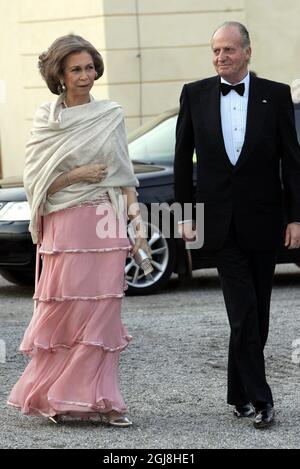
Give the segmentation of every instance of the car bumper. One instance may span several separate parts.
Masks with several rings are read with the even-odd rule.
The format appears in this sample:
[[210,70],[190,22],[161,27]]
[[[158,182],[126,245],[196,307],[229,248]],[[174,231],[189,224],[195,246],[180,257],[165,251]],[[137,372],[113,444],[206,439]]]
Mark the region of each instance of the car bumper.
[[34,267],[35,261],[35,247],[32,242],[31,236],[28,230],[28,222],[17,221],[19,222],[0,222],[0,269],[19,270],[30,270]]

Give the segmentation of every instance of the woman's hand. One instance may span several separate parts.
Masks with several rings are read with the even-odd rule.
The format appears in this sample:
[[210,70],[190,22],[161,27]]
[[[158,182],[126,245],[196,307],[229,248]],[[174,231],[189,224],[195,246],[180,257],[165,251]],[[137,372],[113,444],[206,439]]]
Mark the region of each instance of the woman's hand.
[[99,164],[95,163],[96,164],[90,164],[81,166],[73,170],[75,174],[74,173],[75,177],[82,181],[94,183],[101,182],[104,180],[108,173],[107,169],[107,165],[103,164]]
[[147,241],[147,238],[142,237],[138,237],[135,239],[135,243],[132,249],[131,254],[133,256],[135,255],[140,248],[145,251],[149,258],[152,258],[151,253],[151,251]]
[[77,167],[58,176],[48,189],[47,195],[50,196],[63,189],[74,184],[79,183],[83,181],[88,182],[95,183],[103,181],[107,175],[107,166],[104,164],[90,164]]

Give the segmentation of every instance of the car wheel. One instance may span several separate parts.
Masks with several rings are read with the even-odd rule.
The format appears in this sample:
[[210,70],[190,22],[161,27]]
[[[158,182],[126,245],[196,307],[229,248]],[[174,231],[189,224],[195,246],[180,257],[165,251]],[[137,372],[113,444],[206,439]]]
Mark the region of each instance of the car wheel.
[[134,259],[130,256],[127,257],[125,269],[125,276],[128,287],[126,294],[129,295],[145,295],[155,293],[165,286],[174,270],[176,259],[176,246],[174,238],[166,238],[156,224],[144,222],[149,234],[148,239],[148,243],[151,250],[152,259],[151,262],[154,269],[152,273],[145,277],[143,270],[135,263]]
[[14,271],[0,270],[0,275],[6,280],[17,285],[22,286],[33,286],[34,284],[34,273],[30,271],[24,271],[22,272],[18,271]]

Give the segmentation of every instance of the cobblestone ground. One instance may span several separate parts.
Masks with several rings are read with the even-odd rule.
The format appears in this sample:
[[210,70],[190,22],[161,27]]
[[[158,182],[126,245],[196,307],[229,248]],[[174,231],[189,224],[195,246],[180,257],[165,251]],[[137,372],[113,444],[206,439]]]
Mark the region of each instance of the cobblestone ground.
[[6,344],[6,362],[2,353],[0,366],[1,374],[0,401],[1,414],[0,425],[0,448],[204,448],[300,448],[300,365],[296,363],[300,355],[292,345],[293,340],[300,339],[300,270],[294,265],[278,267],[272,302],[272,315],[269,341],[265,352],[268,378],[274,393],[277,411],[276,425],[265,431],[254,429],[251,420],[234,420],[230,407],[226,405],[226,367],[229,330],[216,271],[212,269],[197,272],[189,285],[181,286],[175,277],[163,292],[154,296],[125,298],[123,306],[123,319],[134,339],[122,355],[120,370],[121,389],[128,404],[134,425],[126,429],[116,429],[102,426],[98,421],[67,421],[57,426],[42,418],[23,416],[5,405],[8,393],[27,363],[27,359],[18,353],[18,346],[32,312],[32,290],[14,286],[0,279],[0,345]]

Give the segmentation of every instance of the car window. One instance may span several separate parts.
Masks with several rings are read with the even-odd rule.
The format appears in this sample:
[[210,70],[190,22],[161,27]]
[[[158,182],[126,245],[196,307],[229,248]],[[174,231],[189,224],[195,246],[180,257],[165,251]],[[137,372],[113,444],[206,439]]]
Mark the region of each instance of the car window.
[[[153,163],[157,164],[162,163],[168,163],[172,164],[174,159],[175,141],[175,133],[176,129],[177,115],[176,115],[167,119],[133,141],[129,143],[129,153],[132,161],[142,161],[148,163]],[[300,107],[295,107],[295,113],[296,125],[299,144],[300,144]],[[194,152],[193,161],[196,164],[196,156]]]
[[146,133],[129,143],[129,153],[132,161],[143,161],[149,163],[172,163],[174,159],[175,143],[175,132],[177,117],[177,115],[167,119]]

